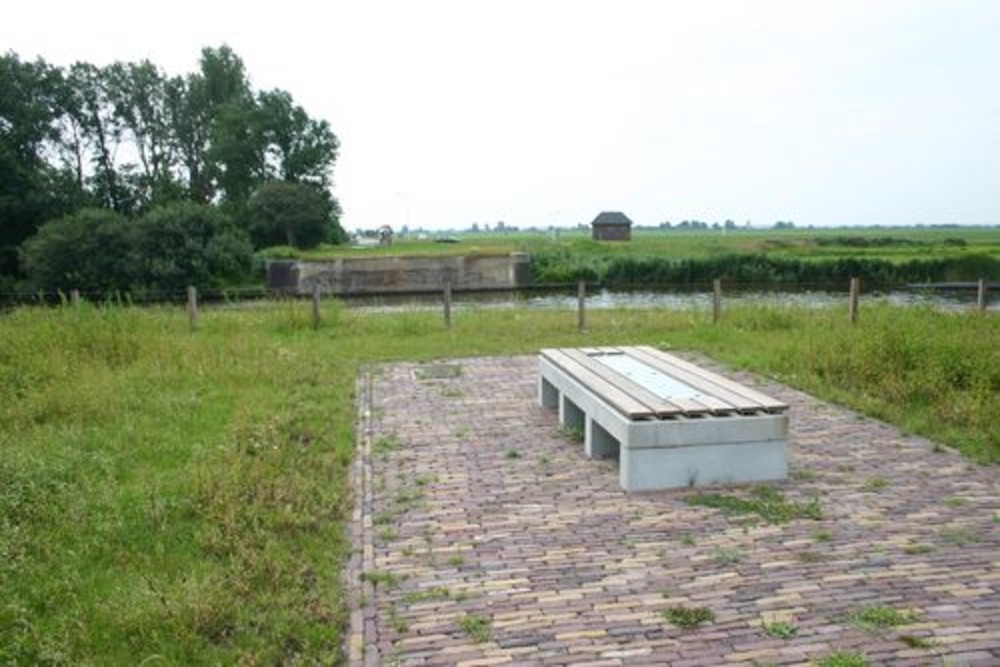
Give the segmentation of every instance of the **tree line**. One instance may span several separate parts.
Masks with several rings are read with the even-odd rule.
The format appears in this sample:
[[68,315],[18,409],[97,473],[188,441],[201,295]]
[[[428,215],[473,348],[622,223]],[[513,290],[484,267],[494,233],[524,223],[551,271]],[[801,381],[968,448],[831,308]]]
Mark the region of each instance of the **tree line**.
[[0,56],[0,289],[22,284],[36,288],[89,289],[174,288],[188,284],[216,285],[245,278],[254,249],[283,244],[306,247],[343,241],[338,204],[330,192],[332,170],[339,143],[326,120],[312,118],[285,90],[253,90],[242,59],[227,46],[203,49],[197,71],[172,77],[149,61],[115,63],[101,67],[83,61],[61,68],[41,60],[25,61],[12,51]]

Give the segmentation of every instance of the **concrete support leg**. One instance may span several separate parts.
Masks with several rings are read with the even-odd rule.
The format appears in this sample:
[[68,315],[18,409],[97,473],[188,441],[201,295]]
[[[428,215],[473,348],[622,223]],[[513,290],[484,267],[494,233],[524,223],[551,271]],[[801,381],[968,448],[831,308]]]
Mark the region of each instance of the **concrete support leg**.
[[577,405],[567,398],[565,394],[561,394],[559,404],[559,420],[560,424],[563,428],[576,430],[583,432],[585,428],[585,424],[586,418],[584,413]]
[[622,489],[627,492],[631,490],[632,478],[631,468],[632,462],[631,449],[625,447],[620,448],[619,461],[619,482]]
[[540,375],[539,380],[538,398],[540,406],[544,408],[555,409],[559,408],[559,392],[554,385]]
[[606,458],[617,459],[620,455],[620,442],[598,423],[591,418],[587,418],[586,422],[585,445],[585,451],[587,456],[593,458]]

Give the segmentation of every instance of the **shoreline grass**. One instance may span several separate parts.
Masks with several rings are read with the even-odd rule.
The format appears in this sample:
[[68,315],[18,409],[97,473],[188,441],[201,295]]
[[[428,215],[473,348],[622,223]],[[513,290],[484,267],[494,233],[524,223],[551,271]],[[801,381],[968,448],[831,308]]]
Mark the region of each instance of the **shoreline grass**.
[[354,449],[355,379],[360,366],[387,361],[533,353],[543,346],[645,344],[700,351],[735,368],[747,368],[957,447],[976,462],[1000,463],[1000,428],[991,417],[1000,387],[996,316],[886,306],[870,307],[852,328],[842,309],[732,308],[715,327],[703,312],[613,310],[588,313],[589,332],[578,334],[574,314],[562,311],[484,310],[457,313],[451,329],[443,328],[439,313],[422,311],[383,314],[347,309],[326,301],[322,325],[314,332],[307,304],[288,303],[241,310],[206,310],[194,334],[180,308],[21,308],[0,320],[0,664],[133,664],[157,656],[175,664],[338,662],[347,613],[340,568],[350,549],[343,530],[352,499],[347,476]]

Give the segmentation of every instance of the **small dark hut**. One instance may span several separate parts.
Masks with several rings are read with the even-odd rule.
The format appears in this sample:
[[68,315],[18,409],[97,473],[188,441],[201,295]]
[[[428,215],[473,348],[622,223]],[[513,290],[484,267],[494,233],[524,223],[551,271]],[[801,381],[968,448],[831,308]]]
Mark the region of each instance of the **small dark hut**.
[[626,215],[619,211],[603,211],[592,221],[592,239],[597,240],[626,241],[631,240],[631,230],[632,222]]

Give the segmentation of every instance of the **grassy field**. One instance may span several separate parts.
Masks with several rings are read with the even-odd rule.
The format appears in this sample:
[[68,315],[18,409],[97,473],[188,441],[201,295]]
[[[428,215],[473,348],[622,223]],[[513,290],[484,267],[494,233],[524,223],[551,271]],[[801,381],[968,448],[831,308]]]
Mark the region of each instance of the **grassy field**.
[[312,251],[297,251],[288,248],[274,249],[274,254],[314,259],[376,255],[444,255],[505,254],[516,251],[533,253],[565,251],[592,256],[653,256],[677,259],[716,257],[733,254],[765,254],[783,257],[820,259],[846,257],[867,257],[904,261],[920,257],[954,258],[973,254],[1000,258],[1000,228],[931,229],[923,228],[760,230],[728,232],[710,230],[694,231],[635,231],[632,242],[593,242],[586,231],[560,230],[558,234],[537,232],[487,233],[461,233],[453,235],[457,243],[439,243],[432,239],[421,240],[405,237],[391,245],[360,248],[345,246],[324,246]]
[[512,310],[458,311],[452,329],[442,327],[439,313],[418,311],[388,314],[348,310],[328,301],[320,330],[310,328],[308,305],[292,303],[255,308],[205,310],[199,331],[191,333],[180,309],[89,308],[20,309],[0,319],[0,664],[259,664],[337,662],[348,609],[339,575],[349,548],[342,528],[352,502],[346,474],[354,451],[354,381],[361,365],[391,360],[535,352],[541,346],[646,343],[668,348],[699,350],[735,367],[749,368],[958,447],[974,462],[1000,463],[1000,428],[995,417],[1000,381],[999,321],[994,315],[950,314],[920,308],[865,307],[860,325],[851,328],[842,310],[809,311],[780,308],[730,309],[720,325],[711,325],[707,313],[611,310],[589,313],[590,331],[578,334],[573,312]]
[[1000,229],[980,228],[940,229],[896,229],[757,231],[637,231],[630,242],[593,242],[584,231],[575,230],[556,233],[458,234],[455,244],[405,238],[392,245],[361,248],[331,245],[304,252],[278,247],[265,252],[267,256],[318,259],[380,255],[466,255],[505,254],[516,251],[530,253],[535,284],[565,283],[581,279],[622,287],[645,285],[670,285],[709,281],[718,277],[733,282],[829,285],[842,284],[852,277],[860,277],[868,285],[888,286],[897,284],[973,280],[1000,274]]

